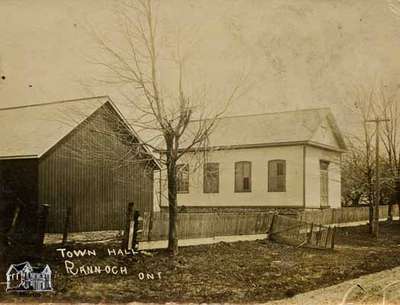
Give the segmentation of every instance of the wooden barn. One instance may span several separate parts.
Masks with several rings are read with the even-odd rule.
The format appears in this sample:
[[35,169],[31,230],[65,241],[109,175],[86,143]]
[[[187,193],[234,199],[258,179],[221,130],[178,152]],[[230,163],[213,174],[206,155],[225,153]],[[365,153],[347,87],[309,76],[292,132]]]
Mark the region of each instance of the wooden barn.
[[19,214],[16,226],[30,231],[35,230],[38,205],[43,204],[49,205],[48,232],[62,232],[68,211],[70,216],[69,231],[74,232],[123,229],[128,202],[134,202],[136,208],[142,211],[149,211],[153,209],[153,171],[159,168],[158,163],[144,146],[137,135],[108,96],[102,96],[0,109],[0,120],[1,124],[0,139],[0,227],[3,235],[9,228],[18,206]]

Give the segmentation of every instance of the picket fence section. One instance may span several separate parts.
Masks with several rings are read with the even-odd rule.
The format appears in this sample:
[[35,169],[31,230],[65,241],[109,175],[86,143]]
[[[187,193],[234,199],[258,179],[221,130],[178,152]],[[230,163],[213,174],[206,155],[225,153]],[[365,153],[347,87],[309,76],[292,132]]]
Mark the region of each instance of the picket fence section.
[[[252,234],[266,234],[270,228],[273,215],[277,213],[273,211],[252,211],[230,212],[222,211],[220,212],[205,212],[197,213],[183,212],[178,214],[178,236],[180,239],[207,238],[221,236],[254,235]],[[315,225],[326,225],[368,221],[369,207],[346,207],[339,209],[333,209],[311,210],[299,211],[298,215],[291,216],[290,219],[302,222],[307,226],[312,223]],[[146,240],[151,241],[168,239],[168,225],[169,217],[167,212],[145,212],[143,218],[143,231],[141,235],[141,240]],[[388,214],[388,206],[380,206],[380,218],[387,218]],[[393,208],[393,216],[399,216],[399,210],[397,204]]]
[[[369,215],[369,208],[364,206],[365,207],[346,207],[338,209],[306,210],[299,214],[298,218],[302,221],[311,223],[312,222],[318,224],[339,224],[357,222],[361,222],[368,221]],[[380,206],[379,211],[379,215],[381,219],[384,218],[385,220],[388,216],[388,206]],[[393,216],[399,216],[399,212],[398,205],[393,205],[393,211],[392,209]]]
[[272,220],[270,228],[268,232],[268,239],[300,247],[301,246],[322,249],[333,249],[334,245],[335,227],[324,225],[305,222],[293,217],[291,217],[280,215],[275,215]]

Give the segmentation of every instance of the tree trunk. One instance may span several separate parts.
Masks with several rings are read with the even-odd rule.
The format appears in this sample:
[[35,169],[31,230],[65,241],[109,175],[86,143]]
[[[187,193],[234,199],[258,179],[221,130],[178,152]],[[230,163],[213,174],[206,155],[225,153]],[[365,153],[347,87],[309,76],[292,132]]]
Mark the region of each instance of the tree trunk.
[[169,216],[169,224],[168,247],[168,251],[174,256],[178,254],[178,247],[177,224],[177,191],[176,178],[177,180],[176,173],[176,160],[169,160],[167,165],[168,187]]
[[359,206],[360,201],[361,197],[361,194],[359,194],[355,195],[355,196],[351,198],[352,204],[351,202],[352,206]]
[[[394,198],[393,203],[397,203],[398,205],[398,212],[399,220],[400,222],[400,179],[398,178],[397,177],[395,184],[395,194]],[[399,177],[399,173],[397,173],[398,175]]]
[[398,202],[397,205],[397,215],[399,218],[399,220],[398,220],[400,223],[400,202]]
[[388,210],[388,216],[387,220],[388,222],[392,222],[393,220],[393,204],[391,203],[389,203]]
[[369,229],[369,233],[372,233],[373,231],[374,212],[374,209],[373,204],[374,203],[370,202],[369,207],[369,220],[368,225]]
[[374,214],[374,188],[372,183],[372,179],[370,177],[370,173],[368,176],[369,185],[368,183],[368,205],[369,209],[368,226],[369,233],[373,233]]

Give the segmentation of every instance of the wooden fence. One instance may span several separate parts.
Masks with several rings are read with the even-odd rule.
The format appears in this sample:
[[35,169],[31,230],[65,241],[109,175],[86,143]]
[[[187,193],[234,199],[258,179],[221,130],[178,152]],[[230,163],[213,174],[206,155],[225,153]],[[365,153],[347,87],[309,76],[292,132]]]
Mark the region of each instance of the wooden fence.
[[[182,239],[201,238],[207,238],[219,236],[249,235],[256,234],[266,234],[272,219],[273,214],[269,212],[242,212],[238,213],[232,212],[230,213],[178,213],[178,237]],[[164,240],[168,238],[168,224],[169,218],[168,213],[159,212],[153,214],[152,220],[149,213],[144,213],[144,218],[142,240]]]
[[334,247],[335,227],[324,225],[304,222],[292,217],[289,217],[281,215],[274,215],[268,233],[268,239],[300,247],[301,246],[322,249],[333,249]]
[[[367,221],[369,217],[369,208],[365,206],[361,207],[346,207],[338,209],[307,210],[302,212],[298,215],[299,220],[311,223],[312,222],[318,224],[338,224],[356,222]],[[388,206],[380,206],[379,211],[379,215],[381,219],[388,217]],[[393,205],[393,211],[392,209],[393,216],[399,216],[399,212],[398,205]]]
[[[258,234],[266,234],[270,227],[274,212],[258,211],[222,212],[178,213],[178,235],[179,239],[206,238],[221,236],[249,235]],[[344,223],[367,221],[369,211],[368,207],[346,207],[339,209],[308,210],[299,212],[298,216],[293,215],[292,218],[305,223],[317,225],[339,224]],[[143,232],[140,240],[164,240],[168,239],[168,224],[169,218],[167,212],[156,212],[151,215],[148,211],[143,214]],[[388,214],[388,206],[380,206],[380,218],[386,218]],[[393,207],[393,215],[398,217],[399,213],[397,205]]]

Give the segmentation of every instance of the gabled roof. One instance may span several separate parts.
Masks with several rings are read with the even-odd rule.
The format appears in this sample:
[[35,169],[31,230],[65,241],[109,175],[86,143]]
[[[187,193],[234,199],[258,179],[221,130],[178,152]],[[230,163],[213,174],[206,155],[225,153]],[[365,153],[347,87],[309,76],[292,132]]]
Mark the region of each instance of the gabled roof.
[[26,266],[27,267],[32,270],[32,268],[29,262],[22,262],[24,263],[15,264],[11,264],[7,272],[7,274],[10,274],[11,271],[14,270],[18,272],[23,270]]
[[46,264],[47,265],[43,265],[35,266],[32,268],[35,273],[46,273],[50,274],[51,272],[50,267]]
[[0,130],[0,158],[13,158],[40,157],[63,138],[107,101],[107,97],[94,97],[89,98],[38,104],[15,107],[4,108],[0,109],[0,120],[2,128]]
[[[222,117],[216,121],[215,126],[209,138],[208,146],[219,149],[247,148],[265,146],[274,146],[300,144],[306,144],[318,146],[333,150],[342,151],[346,150],[346,146],[341,133],[329,108],[320,108],[318,109],[308,109],[282,112]],[[327,125],[335,140],[335,146],[328,143],[322,143],[321,137],[315,137],[318,130],[323,124]],[[191,122],[190,130],[196,130],[196,121]]]
[[[16,107],[0,108],[0,159],[31,158],[40,158],[79,125],[94,113],[98,109],[105,104],[109,104],[121,118],[131,133],[140,141],[141,140],[108,96],[98,96],[85,98],[30,105]],[[151,154],[149,150],[144,146],[147,152]],[[158,165],[156,160],[154,158],[155,163]]]

